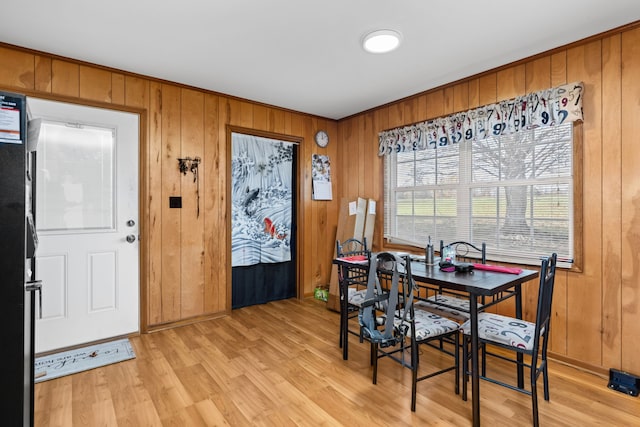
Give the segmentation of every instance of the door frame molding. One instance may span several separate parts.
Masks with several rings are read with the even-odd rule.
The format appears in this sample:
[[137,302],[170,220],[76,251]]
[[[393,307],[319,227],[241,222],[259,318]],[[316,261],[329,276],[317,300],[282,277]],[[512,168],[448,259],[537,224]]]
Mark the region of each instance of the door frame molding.
[[[304,138],[299,136],[278,133],[226,124],[226,168],[229,172],[227,178],[225,197],[227,201],[225,209],[226,213],[226,217],[229,221],[225,238],[225,243],[227,259],[231,261],[231,197],[232,185],[231,172],[232,133],[237,133],[272,139],[290,142],[294,143],[298,145],[295,158],[296,170],[294,171],[296,179],[296,194],[292,196],[295,197],[296,249],[295,259],[296,261],[296,298],[301,301],[304,297],[304,287],[301,279],[302,275],[301,257],[299,255],[299,249],[301,245],[302,230],[304,229],[302,210],[301,206],[303,198],[303,185],[304,180],[302,164],[300,159]],[[226,268],[226,304],[227,312],[231,312],[232,302],[232,271],[231,262],[228,262]]]

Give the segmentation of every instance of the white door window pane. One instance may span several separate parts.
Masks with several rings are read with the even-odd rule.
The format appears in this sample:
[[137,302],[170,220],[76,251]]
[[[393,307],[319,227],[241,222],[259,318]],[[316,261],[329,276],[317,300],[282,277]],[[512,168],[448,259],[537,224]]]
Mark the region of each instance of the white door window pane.
[[39,142],[37,161],[37,184],[38,188],[36,206],[37,223],[39,231],[74,230],[78,231],[93,230],[114,230],[115,200],[115,129],[81,125],[69,125],[61,122],[45,121],[42,126]]

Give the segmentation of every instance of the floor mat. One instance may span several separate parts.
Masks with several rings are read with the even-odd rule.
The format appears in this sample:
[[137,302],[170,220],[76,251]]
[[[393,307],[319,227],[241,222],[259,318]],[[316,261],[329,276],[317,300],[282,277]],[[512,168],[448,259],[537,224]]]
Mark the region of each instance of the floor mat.
[[114,341],[108,342],[39,357],[35,359],[35,381],[36,383],[92,369],[114,363],[135,358],[135,354],[128,339],[122,339]]

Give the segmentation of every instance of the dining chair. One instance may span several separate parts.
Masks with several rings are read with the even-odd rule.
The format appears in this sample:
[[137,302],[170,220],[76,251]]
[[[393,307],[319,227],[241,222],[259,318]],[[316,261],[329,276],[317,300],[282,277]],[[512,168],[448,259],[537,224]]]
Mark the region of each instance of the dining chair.
[[[479,343],[486,345],[481,348],[484,368],[487,364],[487,356],[496,357],[530,370],[530,390],[488,377],[484,371],[480,378],[532,396],[532,404],[533,426],[539,426],[537,394],[537,380],[541,374],[543,379],[544,400],[549,401],[549,392],[547,358],[547,350],[550,331],[551,311],[556,268],[557,254],[553,253],[550,257],[545,257],[541,263],[537,308],[535,322],[485,312],[477,314],[478,334]],[[466,321],[461,328],[463,335],[463,388],[462,397],[465,401],[467,397],[467,383],[469,374],[468,363],[470,356],[469,346],[470,342],[470,322]],[[490,344],[513,354],[529,355],[531,363],[526,363],[522,357],[515,359],[511,357],[489,352],[486,346]]]
[[[417,304],[419,308],[447,317],[463,322],[469,319],[470,305],[469,299],[464,295],[457,293],[444,291],[441,289],[432,289],[429,295],[424,295]],[[451,248],[455,253],[457,262],[479,263],[486,264],[486,245],[483,241],[479,246],[475,244],[463,241],[455,241],[445,246],[443,240],[440,240],[440,254],[442,258],[445,248]],[[478,304],[478,309],[481,309],[485,300]]]
[[[371,343],[371,360],[373,367],[373,384],[377,383],[379,359],[388,358],[412,370],[411,410],[416,411],[417,383],[437,375],[454,370],[455,377],[455,393],[459,394],[459,324],[453,320],[414,307],[414,299],[417,288],[411,273],[411,263],[409,255],[401,257],[391,253],[383,252],[371,256],[366,296],[358,313],[363,337]],[[453,365],[448,366],[426,373],[420,371],[420,346],[443,337],[452,338],[455,344],[451,351],[445,349],[441,350],[453,357]]]
[[[357,317],[360,304],[364,297],[366,291],[367,279],[367,269],[355,265],[347,269],[338,268],[340,300],[347,299],[346,310],[340,310],[340,323],[341,327],[340,336],[340,348],[344,346],[343,339],[347,339],[349,333],[360,337],[360,331],[349,329],[349,320]],[[370,251],[367,246],[367,241],[365,237],[361,241],[353,237],[342,242],[339,240],[336,241],[336,252],[337,258],[362,259],[368,263],[370,256]]]

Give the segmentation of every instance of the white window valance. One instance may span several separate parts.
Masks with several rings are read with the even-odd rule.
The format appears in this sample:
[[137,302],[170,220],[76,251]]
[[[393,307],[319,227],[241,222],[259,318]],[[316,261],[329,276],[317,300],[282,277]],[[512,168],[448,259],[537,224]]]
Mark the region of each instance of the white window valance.
[[523,130],[552,126],[583,119],[582,102],[584,86],[581,81],[536,92],[523,96],[459,113],[385,131],[379,132],[379,156],[387,155],[396,152],[416,151],[445,146],[462,142],[472,142],[495,136],[510,134]]

